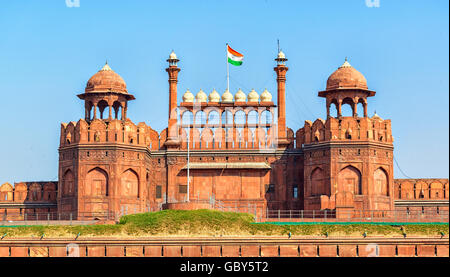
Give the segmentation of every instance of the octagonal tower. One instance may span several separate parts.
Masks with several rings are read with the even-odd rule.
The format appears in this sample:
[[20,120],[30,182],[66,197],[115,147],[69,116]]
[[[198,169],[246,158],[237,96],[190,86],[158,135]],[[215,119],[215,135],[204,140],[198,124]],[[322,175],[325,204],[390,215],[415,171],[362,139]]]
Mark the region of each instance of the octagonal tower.
[[[338,217],[360,216],[361,211],[375,212],[376,215],[393,209],[393,142],[390,120],[384,120],[376,114],[370,119],[367,114],[367,98],[375,95],[375,91],[369,90],[364,76],[349,64],[346,58],[344,64],[328,77],[326,90],[318,93],[320,97],[326,98],[327,120],[317,119],[314,123],[306,120],[304,128],[297,134],[302,136],[305,163],[304,172],[304,184],[305,210],[335,210]],[[342,115],[342,105],[351,105],[352,115]],[[336,107],[337,114],[334,118],[330,113],[330,108],[333,103]],[[357,112],[358,103],[362,105],[363,115],[359,116]]]
[[71,215],[72,219],[112,219],[121,214],[138,212],[148,210],[150,206],[154,205],[154,190],[149,181],[149,172],[148,151],[159,149],[160,143],[158,133],[142,122],[136,125],[127,117],[128,101],[135,99],[133,95],[128,92],[125,81],[106,64],[102,69],[92,76],[87,83],[84,93],[77,96],[85,102],[85,118],[75,122],[61,124],[61,131],[59,167],[59,175],[58,210],[62,217]]

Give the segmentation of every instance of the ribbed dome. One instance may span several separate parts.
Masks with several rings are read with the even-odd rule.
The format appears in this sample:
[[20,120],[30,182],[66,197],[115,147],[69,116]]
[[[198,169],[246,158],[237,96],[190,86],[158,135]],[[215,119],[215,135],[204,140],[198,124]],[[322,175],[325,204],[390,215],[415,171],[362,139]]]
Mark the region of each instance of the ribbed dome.
[[258,102],[259,100],[259,96],[257,92],[253,89],[252,89],[248,95],[248,102]]
[[212,102],[220,102],[220,95],[214,88],[213,90],[209,95],[209,101]]
[[327,85],[326,90],[330,90],[342,88],[355,88],[368,90],[367,82],[364,76],[358,71],[350,65],[346,59],[343,65],[339,67],[336,71],[331,74],[327,81]]
[[270,92],[269,93],[267,89],[266,88],[260,96],[261,98],[261,102],[271,102],[272,100],[272,96]]
[[85,90],[86,93],[105,92],[109,92],[128,93],[125,82],[120,75],[119,75],[112,70],[107,63],[106,63],[102,69],[95,74],[88,80]]
[[244,92],[240,89],[239,89],[237,93],[235,95],[235,102],[245,102],[246,100],[246,96]]
[[188,88],[184,94],[182,98],[183,100],[183,102],[193,102],[194,100],[194,96],[189,90]]
[[207,98],[208,98],[205,92],[201,89],[200,90],[197,94],[196,97],[196,101],[199,102],[207,102]]
[[233,102],[233,96],[228,90],[228,89],[223,93],[222,98],[222,102]]

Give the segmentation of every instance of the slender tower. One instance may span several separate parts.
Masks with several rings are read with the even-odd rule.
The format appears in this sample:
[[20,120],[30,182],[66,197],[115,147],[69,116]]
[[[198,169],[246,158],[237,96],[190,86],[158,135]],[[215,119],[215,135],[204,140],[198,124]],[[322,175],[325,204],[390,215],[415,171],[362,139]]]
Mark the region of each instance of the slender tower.
[[282,147],[288,144],[286,128],[286,122],[285,99],[285,94],[286,72],[288,71],[288,67],[284,64],[287,60],[284,53],[280,50],[275,61],[277,62],[277,66],[274,69],[277,75],[277,96],[278,116],[277,120],[278,128],[278,146]]
[[167,60],[169,67],[165,69],[169,75],[169,106],[168,129],[168,134],[167,139],[165,143],[166,147],[170,148],[173,147],[177,147],[180,143],[178,138],[177,121],[177,91],[178,73],[181,69],[177,67],[177,63],[179,60],[173,50]]

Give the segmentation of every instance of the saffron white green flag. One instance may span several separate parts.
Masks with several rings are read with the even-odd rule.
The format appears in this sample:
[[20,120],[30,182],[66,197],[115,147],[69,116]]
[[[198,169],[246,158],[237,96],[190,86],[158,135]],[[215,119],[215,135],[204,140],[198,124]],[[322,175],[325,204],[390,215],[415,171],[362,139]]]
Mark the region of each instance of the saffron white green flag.
[[234,50],[228,45],[227,46],[227,52],[228,62],[233,65],[238,66],[242,65],[243,59],[244,56],[240,53]]

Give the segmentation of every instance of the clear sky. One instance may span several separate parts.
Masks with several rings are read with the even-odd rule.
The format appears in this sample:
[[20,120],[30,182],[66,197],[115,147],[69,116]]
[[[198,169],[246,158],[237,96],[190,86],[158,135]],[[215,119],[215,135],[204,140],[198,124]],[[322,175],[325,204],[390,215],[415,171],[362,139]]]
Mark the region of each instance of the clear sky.
[[[287,125],[295,131],[307,120],[326,117],[325,100],[316,96],[317,92],[324,89],[328,76],[342,64],[346,56],[354,67],[365,75],[370,89],[377,91],[377,95],[369,100],[369,116],[376,111],[383,118],[392,120],[396,159],[404,173],[411,177],[449,177],[449,3],[445,0],[379,0],[379,7],[368,7],[365,0],[337,0],[282,1],[278,0],[220,1],[201,1],[79,0],[79,7],[68,8],[65,0],[15,0],[0,3],[0,93],[1,97],[0,136],[0,183],[24,181],[57,180],[59,134],[61,122],[76,121],[84,116],[84,104],[75,95],[83,91],[87,80],[102,67],[107,59],[110,66],[123,77],[129,90],[137,99],[129,104],[128,116],[136,123],[143,121],[159,132],[167,126],[168,102],[168,88],[166,68],[168,55],[173,48],[180,59],[179,100],[187,87],[195,94],[201,87],[207,94],[215,87],[221,95],[226,87],[226,69],[225,42],[245,55],[243,67],[231,67],[230,87],[233,94],[241,87],[247,94],[253,87],[259,94],[266,88],[276,96],[275,74],[273,70],[277,38],[288,59],[287,88]],[[396,165],[395,178],[405,178]]]

